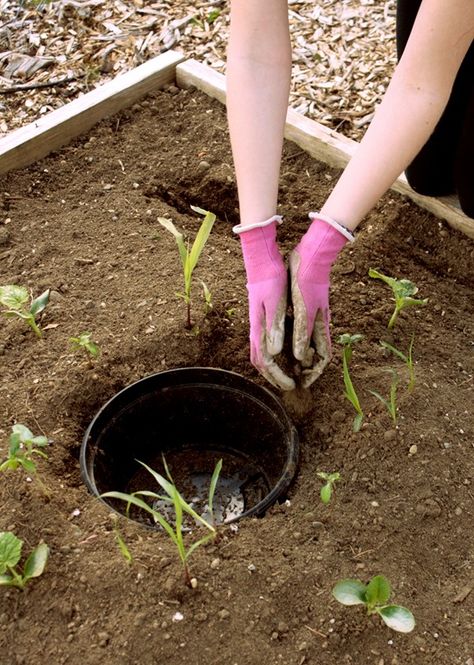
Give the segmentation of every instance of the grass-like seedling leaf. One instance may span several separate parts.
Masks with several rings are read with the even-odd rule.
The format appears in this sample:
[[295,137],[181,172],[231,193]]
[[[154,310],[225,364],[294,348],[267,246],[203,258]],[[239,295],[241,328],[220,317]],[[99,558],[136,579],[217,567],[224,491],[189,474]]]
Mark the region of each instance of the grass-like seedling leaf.
[[411,341],[408,350],[407,355],[392,345],[385,341],[380,341],[381,346],[385,348],[391,352],[399,358],[405,363],[409,371],[409,375],[408,392],[412,393],[415,385],[415,375],[414,368],[413,355],[414,335],[412,335]]
[[396,631],[406,633],[412,631],[415,626],[415,620],[412,613],[406,608],[396,605],[387,605],[391,592],[391,588],[388,580],[385,576],[379,575],[373,577],[367,585],[355,579],[345,579],[338,582],[334,587],[332,591],[333,595],[341,604],[351,606],[349,605],[365,604],[368,616],[375,613],[380,616],[387,626]]
[[336,481],[340,480],[340,474],[337,472],[333,473],[317,472],[318,477],[325,482],[320,491],[320,497],[322,502],[327,505],[330,501],[332,496],[333,489]]
[[26,561],[22,573],[17,568],[18,564],[20,560],[23,543],[16,535],[11,532],[0,532],[0,586],[13,586],[22,589],[30,579],[40,576],[43,572],[45,568],[49,554],[49,547],[44,543],[40,543],[30,554]]
[[49,444],[48,439],[44,436],[34,436],[32,432],[23,424],[18,423],[12,426],[12,431],[9,441],[9,449],[8,458],[0,464],[0,471],[15,470],[21,467],[28,473],[33,474],[36,472],[36,465],[32,458],[35,454],[47,459],[47,454],[40,450]]
[[390,398],[386,399],[376,391],[372,390],[368,391],[373,395],[385,406],[389,413],[395,426],[397,425],[397,416],[398,412],[397,403],[397,390],[399,382],[399,377],[396,371],[392,369],[386,370],[392,374],[392,381],[391,381],[389,397]]
[[207,316],[209,313],[213,308],[212,295],[205,282],[201,281],[201,284],[203,289],[203,293],[205,304],[205,315]]
[[362,339],[364,335],[358,334],[351,335],[347,333],[340,336],[337,342],[343,346],[343,354],[342,358],[343,362],[343,374],[345,389],[345,395],[353,406],[356,412],[356,415],[353,422],[353,432],[359,432],[364,416],[358,396],[352,382],[349,370],[349,366],[352,356],[352,345]]
[[176,241],[182,265],[184,281],[184,291],[181,293],[177,293],[178,297],[182,298],[186,304],[187,310],[186,328],[192,329],[191,312],[191,295],[192,275],[204,247],[211,231],[216,218],[214,214],[195,206],[190,206],[194,211],[204,216],[204,219],[196,236],[191,248],[183,241],[183,236],[177,229],[171,220],[160,217],[158,219],[159,223],[173,235]]
[[25,321],[32,329],[38,337],[42,337],[42,333],[36,321],[36,316],[44,310],[49,301],[50,290],[48,289],[35,299],[30,300],[29,292],[25,287],[14,285],[0,286],[0,304],[5,308],[2,313],[9,318],[18,317]]
[[100,352],[100,348],[92,339],[92,333],[88,332],[84,332],[75,337],[70,337],[69,340],[75,351],[84,351],[86,355],[88,363],[91,367],[92,364],[92,358],[96,358]]
[[[197,548],[210,540],[215,539],[217,532],[213,517],[213,501],[218,480],[222,465],[222,460],[218,461],[211,478],[208,497],[208,510],[213,523],[210,523],[195,511],[177,490],[165,459],[163,457],[163,464],[167,478],[162,475],[144,463],[139,462],[154,478],[158,485],[165,492],[164,496],[149,490],[140,490],[130,494],[114,491],[105,493],[100,496],[119,499],[127,503],[127,513],[131,504],[142,509],[152,516],[154,522],[160,525],[175,545],[184,571],[185,581],[188,586],[192,586],[190,573],[188,565],[188,559]],[[183,530],[184,513],[188,514],[198,525],[207,529],[208,533],[193,543],[187,549],[184,541]],[[160,512],[141,497],[153,499],[163,505],[172,506],[174,510],[174,524],[170,523]]]
[[395,308],[392,314],[387,327],[391,328],[394,326],[400,312],[407,307],[412,306],[422,306],[427,304],[428,299],[416,299],[412,297],[418,292],[418,288],[412,282],[407,279],[403,279],[399,280],[385,275],[377,270],[371,268],[369,271],[369,276],[375,279],[379,279],[386,283],[392,290],[395,302]]

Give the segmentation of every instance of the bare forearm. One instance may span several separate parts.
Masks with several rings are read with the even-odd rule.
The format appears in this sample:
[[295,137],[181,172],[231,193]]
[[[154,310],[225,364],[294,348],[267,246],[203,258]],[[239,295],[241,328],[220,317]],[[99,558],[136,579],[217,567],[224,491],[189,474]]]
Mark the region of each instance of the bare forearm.
[[433,131],[447,103],[456,74],[474,36],[474,3],[470,0],[423,0],[421,7],[405,51],[379,108],[356,153],[347,167],[321,212],[335,219],[350,229],[354,229],[365,215],[418,153]]
[[231,30],[227,62],[227,105],[230,135],[238,188],[241,220],[244,225],[262,221],[276,213],[279,173],[285,121],[288,103],[291,69],[291,52],[289,36],[286,0],[266,0],[272,7],[263,6],[262,0],[234,0],[231,19]]

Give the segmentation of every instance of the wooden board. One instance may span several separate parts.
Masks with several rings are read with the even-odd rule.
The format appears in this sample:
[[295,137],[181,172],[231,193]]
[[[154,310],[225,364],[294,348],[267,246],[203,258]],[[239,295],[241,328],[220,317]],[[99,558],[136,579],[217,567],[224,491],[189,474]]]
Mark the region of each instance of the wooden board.
[[47,114],[36,121],[9,134],[0,141],[0,174],[26,166],[68,143],[72,139],[85,132],[102,119],[130,106],[141,97],[165,84],[174,82],[176,65],[185,59],[183,55],[173,51],[169,51],[150,60],[136,68],[100,86],[58,109]]
[[[358,143],[294,111],[289,108],[285,130],[285,137],[298,145],[316,159],[335,167],[342,168],[347,164],[357,148]],[[455,197],[434,198],[421,195],[413,191],[403,174],[393,184],[392,189],[409,198],[421,207],[428,210],[439,218],[444,219],[449,225],[474,239],[474,220],[463,214]],[[225,77],[208,66],[193,60],[187,60],[176,67],[176,81],[178,86],[183,87],[194,86],[208,95],[225,104],[226,94]]]

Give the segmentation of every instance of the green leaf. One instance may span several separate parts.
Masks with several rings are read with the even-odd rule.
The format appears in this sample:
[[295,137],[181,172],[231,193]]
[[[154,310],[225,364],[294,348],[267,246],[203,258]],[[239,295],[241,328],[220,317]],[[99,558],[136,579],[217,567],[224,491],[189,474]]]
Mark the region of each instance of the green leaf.
[[366,598],[367,604],[373,607],[377,605],[384,605],[389,599],[391,590],[389,581],[383,575],[379,575],[372,578],[366,588]]
[[117,544],[122,555],[127,562],[127,563],[131,564],[133,560],[131,553],[120,533],[119,529],[115,525],[114,531]]
[[50,293],[50,289],[48,289],[35,299],[32,302],[30,308],[30,313],[34,318],[39,313],[44,310],[49,301]]
[[381,340],[380,345],[388,350],[405,362],[408,360],[406,355],[398,349],[393,346],[387,342]]
[[0,586],[6,586],[15,585],[15,582],[13,577],[9,575],[4,574],[0,574]]
[[5,286],[0,286],[0,304],[1,304],[11,310],[19,310],[29,301],[29,296],[27,288],[15,285],[7,285]]
[[31,578],[40,576],[44,571],[49,555],[49,547],[44,543],[40,543],[30,554],[25,564],[23,574],[24,583]]
[[175,544],[176,544],[176,536],[172,528],[162,516],[148,504],[144,501],[131,494],[113,491],[99,495],[102,497],[107,497],[119,499],[128,503],[128,504],[132,504],[144,510],[153,516],[153,517],[164,529]]
[[158,222],[174,236],[178,247],[179,253],[184,270],[188,259],[188,252],[183,240],[183,236],[177,229],[171,220],[162,217],[158,217]]
[[191,249],[189,260],[189,270],[191,276],[212,229],[214,223],[216,219],[216,215],[210,212],[206,212],[205,217],[197,234]]
[[353,432],[357,433],[358,431],[359,433],[362,424],[363,418],[364,417],[362,413],[360,413],[355,416],[353,423]]
[[[137,460],[155,479],[159,485],[167,494],[171,499],[173,495],[173,483],[167,480],[160,474],[150,467],[145,463]],[[169,474],[169,470],[163,457],[163,462],[167,475]]]
[[332,490],[331,483],[328,482],[322,487],[320,491],[320,495],[321,501],[325,504],[329,504],[332,494]]
[[414,628],[416,624],[414,616],[408,609],[401,606],[394,605],[390,605],[376,610],[388,627],[398,632],[405,633],[411,632]]
[[345,579],[338,582],[334,587],[332,591],[333,596],[343,605],[347,605],[366,604],[366,599],[365,595],[366,589],[366,585],[359,581],[354,579]]
[[14,568],[20,560],[23,542],[11,532],[0,532],[0,574],[6,573],[7,567]]
[[210,533],[205,536],[191,545],[187,551],[185,556],[186,560],[187,560],[196,549],[202,545],[206,543],[214,537],[214,534]]
[[32,474],[36,473],[36,464],[31,460],[26,457],[22,456],[18,457],[18,461],[25,470],[27,473]]
[[16,423],[16,424],[12,426],[12,430],[13,434],[15,434],[19,436],[21,442],[24,443],[33,439],[33,433],[27,427],[20,423]]
[[218,479],[222,469],[223,460],[221,458],[217,463],[215,467],[211,478],[209,490],[208,503],[208,507],[210,515],[213,515],[213,502]]

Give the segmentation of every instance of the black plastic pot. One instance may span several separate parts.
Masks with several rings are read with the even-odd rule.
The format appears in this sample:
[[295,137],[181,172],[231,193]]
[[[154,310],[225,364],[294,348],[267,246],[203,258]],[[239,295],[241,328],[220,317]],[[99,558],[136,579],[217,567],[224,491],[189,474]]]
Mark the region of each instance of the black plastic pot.
[[[278,499],[284,497],[296,472],[299,447],[297,433],[280,401],[268,390],[233,372],[209,368],[185,368],[156,373],[123,389],[101,408],[87,429],[82,442],[80,461],[82,476],[89,490],[97,497],[108,491],[132,492],[146,489],[161,493],[154,479],[137,460],[144,462],[157,471],[163,473],[162,455],[165,457],[178,490],[200,511],[200,501],[204,507],[211,475],[217,461],[222,458],[223,463],[215,498],[216,521],[231,523],[243,517],[261,515]],[[105,498],[105,503],[124,515],[126,504],[115,499]],[[142,521],[144,516],[130,515]]]

